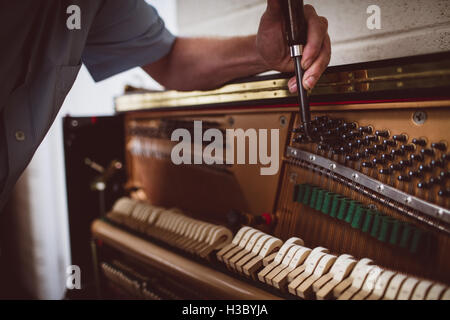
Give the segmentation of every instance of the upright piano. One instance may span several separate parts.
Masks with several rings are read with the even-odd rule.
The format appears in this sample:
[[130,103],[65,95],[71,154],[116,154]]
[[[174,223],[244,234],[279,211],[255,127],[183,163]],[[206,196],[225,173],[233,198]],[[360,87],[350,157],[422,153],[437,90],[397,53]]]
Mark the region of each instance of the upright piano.
[[[125,94],[115,99],[117,115],[123,129],[123,149],[125,154],[123,192],[91,225],[92,253],[99,294],[107,298],[170,299],[231,299],[446,300],[450,299],[450,105],[450,54],[444,53],[340,66],[329,67],[310,96],[312,116],[312,133],[307,137],[300,122],[296,96],[287,91],[288,74],[265,75],[236,81],[212,91],[179,92],[171,91],[152,92],[129,87]],[[192,139],[180,141],[183,133]],[[97,148],[108,148],[110,141]]]

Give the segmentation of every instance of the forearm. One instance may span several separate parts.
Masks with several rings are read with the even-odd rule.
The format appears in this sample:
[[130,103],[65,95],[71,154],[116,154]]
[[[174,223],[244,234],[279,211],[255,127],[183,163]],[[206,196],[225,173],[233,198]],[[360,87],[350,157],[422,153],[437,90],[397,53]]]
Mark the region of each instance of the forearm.
[[159,61],[150,65],[144,66],[143,69],[153,77],[158,82],[168,89],[183,90],[204,90],[216,88],[233,79],[257,74],[268,70],[267,66],[259,54],[257,49],[255,36],[246,36],[221,39],[209,38],[177,38],[171,51],[168,55]]

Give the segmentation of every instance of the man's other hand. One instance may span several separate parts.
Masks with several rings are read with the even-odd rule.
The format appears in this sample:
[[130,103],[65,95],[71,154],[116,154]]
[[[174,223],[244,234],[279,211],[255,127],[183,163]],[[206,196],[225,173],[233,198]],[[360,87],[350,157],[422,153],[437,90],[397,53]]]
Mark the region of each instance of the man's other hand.
[[[294,72],[294,65],[289,50],[286,39],[285,26],[281,5],[281,0],[267,0],[267,8],[261,19],[257,36],[256,41],[257,48],[262,58],[266,63],[269,69],[273,69],[282,72]],[[324,17],[318,16],[314,8],[310,5],[304,5],[304,11],[308,29],[307,32],[307,43],[304,48],[301,64],[305,72],[303,79],[303,86],[307,89],[312,89],[330,62],[331,54],[331,47],[330,38],[327,32],[328,26],[328,20]],[[291,92],[297,92],[297,85],[295,77],[289,80],[288,86]]]

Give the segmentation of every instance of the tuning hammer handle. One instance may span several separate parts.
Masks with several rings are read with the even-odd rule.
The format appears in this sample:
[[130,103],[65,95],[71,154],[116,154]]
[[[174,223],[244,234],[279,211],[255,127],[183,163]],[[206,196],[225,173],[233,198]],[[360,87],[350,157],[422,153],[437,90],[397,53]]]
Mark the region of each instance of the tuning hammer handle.
[[307,38],[307,27],[306,20],[304,14],[304,7],[303,0],[282,0],[283,10],[286,27],[287,40],[290,47],[297,45],[305,45]]

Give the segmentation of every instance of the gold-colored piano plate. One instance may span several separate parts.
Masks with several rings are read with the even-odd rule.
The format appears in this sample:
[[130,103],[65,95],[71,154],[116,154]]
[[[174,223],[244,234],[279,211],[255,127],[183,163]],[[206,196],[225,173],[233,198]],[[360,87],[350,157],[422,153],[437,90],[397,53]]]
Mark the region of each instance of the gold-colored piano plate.
[[[381,68],[363,69],[345,72],[330,72],[323,75],[311,95],[323,95],[388,91],[395,91],[407,89],[441,87],[450,85],[450,61],[440,61],[442,62],[420,63]],[[116,98],[116,111],[120,112],[195,106],[200,106],[261,100],[267,100],[291,97],[296,96],[288,91],[287,83],[288,79],[283,78],[279,79],[259,81],[226,85],[216,90],[183,92],[177,91],[167,91],[143,93],[130,93]]]

